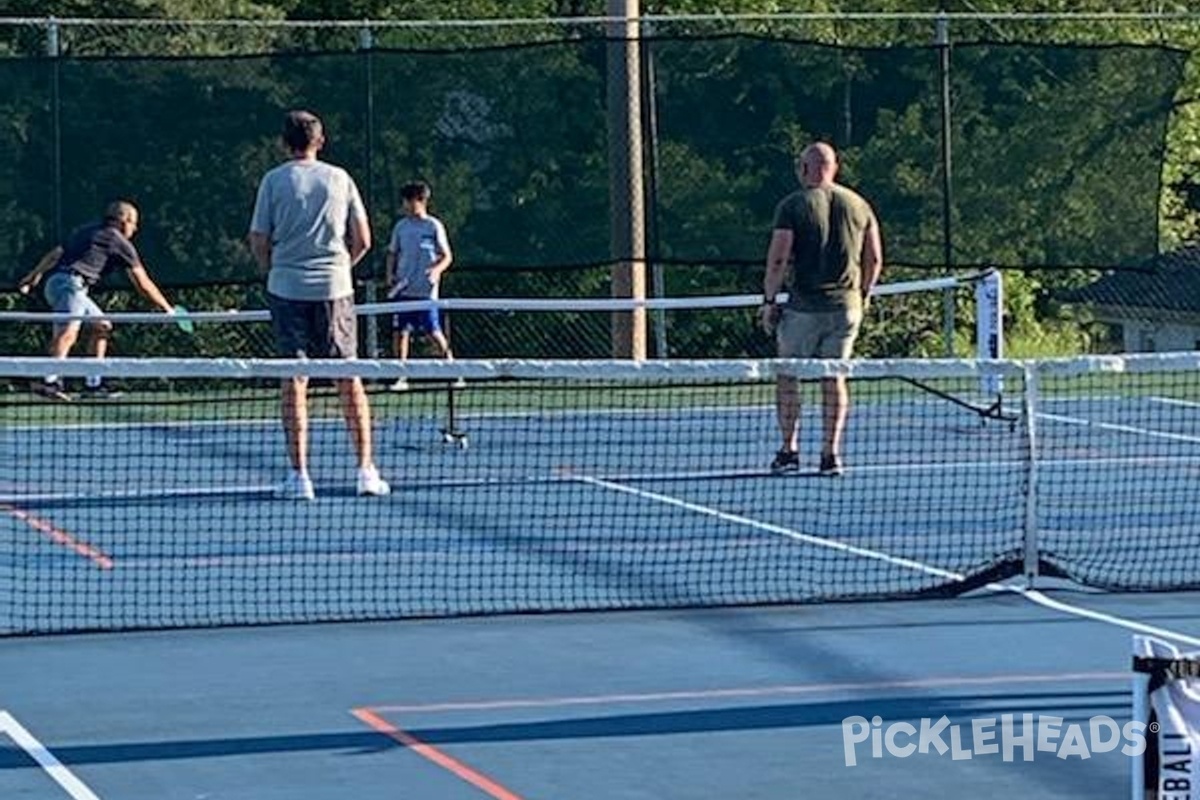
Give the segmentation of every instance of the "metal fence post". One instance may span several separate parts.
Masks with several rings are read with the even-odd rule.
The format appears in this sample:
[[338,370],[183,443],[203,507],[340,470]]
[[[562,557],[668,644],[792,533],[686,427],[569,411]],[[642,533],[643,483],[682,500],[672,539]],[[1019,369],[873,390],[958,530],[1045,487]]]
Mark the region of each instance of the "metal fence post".
[[[953,269],[953,234],[952,135],[951,118],[952,114],[950,73],[951,67],[949,21],[943,12],[936,20],[935,42],[939,55],[941,136],[943,187],[942,229],[943,263],[947,270]],[[945,355],[953,358],[956,319],[956,301],[953,289],[945,289],[943,296],[943,332],[945,339]]]
[[[646,226],[648,249],[651,259],[651,275],[653,296],[661,298],[666,296],[664,268],[660,260],[659,213],[658,183],[660,172],[658,128],[657,87],[657,73],[654,55],[655,47],[653,25],[647,21],[642,21],[642,64],[644,101],[646,166]],[[669,357],[669,348],[666,310],[657,308],[653,313],[653,325],[656,357],[661,359]]]
[[[374,40],[372,26],[365,20],[359,34],[359,48],[363,55],[364,67],[364,109],[366,185],[365,202],[370,213],[374,213],[375,208],[374,143],[374,109],[373,52]],[[378,315],[372,314],[367,317],[366,349],[369,358],[379,358],[381,354]],[[373,261],[369,261],[365,286],[365,302],[369,304],[377,302],[378,294],[378,280]]]
[[61,106],[60,90],[61,56],[62,52],[60,24],[57,18],[49,17],[47,22],[46,45],[46,54],[50,58],[51,70],[51,84],[52,154],[51,159],[52,179],[54,240],[60,241],[64,240],[63,212],[62,163]]

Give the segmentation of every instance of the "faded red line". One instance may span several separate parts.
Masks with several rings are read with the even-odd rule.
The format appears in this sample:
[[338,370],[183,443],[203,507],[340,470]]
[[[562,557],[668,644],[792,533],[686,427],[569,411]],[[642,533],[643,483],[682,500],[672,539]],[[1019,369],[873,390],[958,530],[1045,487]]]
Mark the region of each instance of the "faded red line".
[[475,769],[392,724],[378,715],[370,708],[352,709],[353,715],[377,732],[386,735],[422,757],[482,791],[496,800],[524,800],[520,796]]
[[0,509],[28,525],[54,542],[93,562],[100,569],[109,570],[115,567],[115,561],[108,555],[84,541],[57,527],[50,522],[13,505],[0,502]]

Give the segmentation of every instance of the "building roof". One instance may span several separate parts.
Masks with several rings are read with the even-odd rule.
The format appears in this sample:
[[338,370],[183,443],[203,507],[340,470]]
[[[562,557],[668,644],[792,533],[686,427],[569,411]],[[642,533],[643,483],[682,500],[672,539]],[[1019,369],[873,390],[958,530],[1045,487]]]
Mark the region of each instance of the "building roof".
[[1200,243],[1159,255],[1144,262],[1141,269],[1112,272],[1093,283],[1061,294],[1059,299],[1067,303],[1114,307],[1148,308],[1189,313],[1200,313]]

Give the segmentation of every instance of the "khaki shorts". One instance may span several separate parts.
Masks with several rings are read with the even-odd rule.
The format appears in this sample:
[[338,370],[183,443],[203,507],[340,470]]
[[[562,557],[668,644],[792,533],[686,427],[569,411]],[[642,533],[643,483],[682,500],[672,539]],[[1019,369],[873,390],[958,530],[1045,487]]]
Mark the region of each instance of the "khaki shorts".
[[850,359],[862,320],[862,310],[857,308],[832,311],[799,311],[785,308],[776,331],[779,358],[816,359]]

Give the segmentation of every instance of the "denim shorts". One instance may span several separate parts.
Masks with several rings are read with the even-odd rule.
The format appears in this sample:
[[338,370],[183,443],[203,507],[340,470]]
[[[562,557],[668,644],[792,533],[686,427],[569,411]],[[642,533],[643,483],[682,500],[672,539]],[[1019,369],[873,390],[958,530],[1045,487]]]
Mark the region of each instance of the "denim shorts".
[[[64,271],[54,271],[46,280],[43,290],[44,297],[55,313],[68,313],[78,316],[103,316],[103,311],[88,295],[88,286],[83,277],[75,273]],[[79,324],[77,320],[69,323],[55,323],[56,332],[71,324]]]

